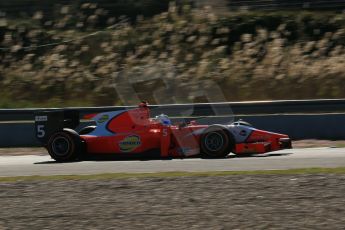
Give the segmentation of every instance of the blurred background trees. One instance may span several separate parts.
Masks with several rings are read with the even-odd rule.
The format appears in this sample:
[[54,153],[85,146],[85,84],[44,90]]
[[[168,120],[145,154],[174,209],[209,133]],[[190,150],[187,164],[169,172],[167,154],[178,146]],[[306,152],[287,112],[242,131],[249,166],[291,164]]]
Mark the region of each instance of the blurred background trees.
[[[65,106],[93,106],[122,104],[118,89],[124,76],[133,80],[133,87],[140,97],[155,103],[152,91],[169,86],[168,93],[179,102],[207,102],[204,97],[200,97],[199,89],[207,89],[210,81],[220,87],[226,101],[286,99],[331,98],[340,98],[345,96],[345,87],[343,83],[345,76],[345,15],[342,11],[342,1],[336,1],[334,7],[321,8],[305,1],[286,1],[285,6],[281,1],[249,1],[252,5],[243,6],[241,1],[215,1],[212,8],[203,1],[182,1],[173,2],[162,0],[119,1],[101,0],[89,2],[85,1],[66,1],[13,0],[0,2],[0,107]],[[256,9],[259,3],[267,5],[267,9]],[[281,2],[272,9],[272,2]]]

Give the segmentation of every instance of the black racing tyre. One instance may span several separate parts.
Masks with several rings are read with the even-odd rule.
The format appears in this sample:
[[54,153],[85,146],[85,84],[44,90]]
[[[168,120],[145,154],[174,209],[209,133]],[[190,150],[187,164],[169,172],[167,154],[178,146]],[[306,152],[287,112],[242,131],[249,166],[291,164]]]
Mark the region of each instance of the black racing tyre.
[[96,126],[89,126],[82,128],[79,132],[78,131],[79,135],[85,135],[90,133],[96,129]]
[[216,158],[222,158],[227,156],[234,148],[235,144],[234,139],[231,133],[230,133],[223,127],[214,125],[207,128],[202,135],[200,140],[200,144],[201,152],[205,157]]
[[82,150],[82,141],[78,134],[73,130],[69,129],[65,129],[62,131],[60,131],[53,134],[50,138],[48,142],[47,148],[50,155],[53,159],[59,162],[64,162],[75,161],[79,159],[80,159]]

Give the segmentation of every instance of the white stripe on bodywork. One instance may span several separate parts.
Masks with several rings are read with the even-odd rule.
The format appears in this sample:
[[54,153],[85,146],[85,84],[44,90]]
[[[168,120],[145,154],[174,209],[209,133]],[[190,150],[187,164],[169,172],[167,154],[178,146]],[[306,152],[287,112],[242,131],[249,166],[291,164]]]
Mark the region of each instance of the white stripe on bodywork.
[[186,136],[195,135],[201,135],[207,128],[208,127],[204,128],[203,128],[195,130],[186,135]]
[[[94,117],[91,119],[94,120],[96,122],[97,126],[95,130],[88,134],[86,135],[99,136],[111,136],[115,135],[114,133],[110,132],[107,128],[108,123],[116,116],[127,111],[128,110],[121,110],[119,111],[107,112],[98,114]],[[99,122],[102,117],[106,116],[107,114],[109,118],[105,121],[103,122]]]

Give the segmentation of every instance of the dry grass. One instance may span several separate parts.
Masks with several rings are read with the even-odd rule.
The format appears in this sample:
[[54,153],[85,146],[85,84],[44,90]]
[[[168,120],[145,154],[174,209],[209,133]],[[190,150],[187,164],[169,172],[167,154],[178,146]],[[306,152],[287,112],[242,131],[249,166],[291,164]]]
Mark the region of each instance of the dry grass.
[[[213,13],[211,9],[196,10],[186,6],[180,9],[172,5],[168,11],[148,19],[139,18],[135,24],[123,23],[115,29],[104,29],[119,20],[107,15],[103,9],[91,8],[92,4],[83,6],[75,12],[60,10],[60,16],[53,20],[47,21],[43,12],[37,12],[31,20],[15,21],[5,18],[0,18],[0,47],[10,47],[10,50],[0,51],[0,84],[3,98],[12,99],[11,103],[1,100],[2,106],[13,107],[18,100],[23,108],[26,101],[31,101],[30,106],[44,104],[60,106],[71,101],[76,104],[91,105],[105,105],[137,103],[136,98],[125,94],[130,91],[122,84],[126,80],[134,82],[132,86],[137,94],[143,99],[148,99],[155,103],[155,99],[175,97],[175,102],[205,101],[205,96],[212,100],[227,100],[231,101],[246,100],[319,98],[334,98],[345,97],[345,87],[343,83],[345,76],[345,25],[345,15],[333,13],[284,12],[268,13],[231,13],[220,16]],[[65,41],[77,38],[96,31],[101,27],[105,31],[89,37],[54,46],[22,50],[21,47]],[[158,91],[167,85],[169,89],[163,94]],[[208,95],[199,91],[206,89]]]
[[48,155],[47,150],[43,148],[35,147],[31,148],[0,148],[0,156],[14,156],[31,155]]

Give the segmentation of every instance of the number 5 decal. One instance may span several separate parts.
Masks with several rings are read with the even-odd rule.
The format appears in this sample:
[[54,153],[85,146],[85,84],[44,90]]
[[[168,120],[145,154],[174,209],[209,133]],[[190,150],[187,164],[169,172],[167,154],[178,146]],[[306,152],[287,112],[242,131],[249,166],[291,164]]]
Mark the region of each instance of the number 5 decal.
[[164,137],[168,136],[168,130],[167,129],[163,129],[163,135]]
[[43,138],[45,136],[44,125],[37,125],[37,137],[39,138]]

